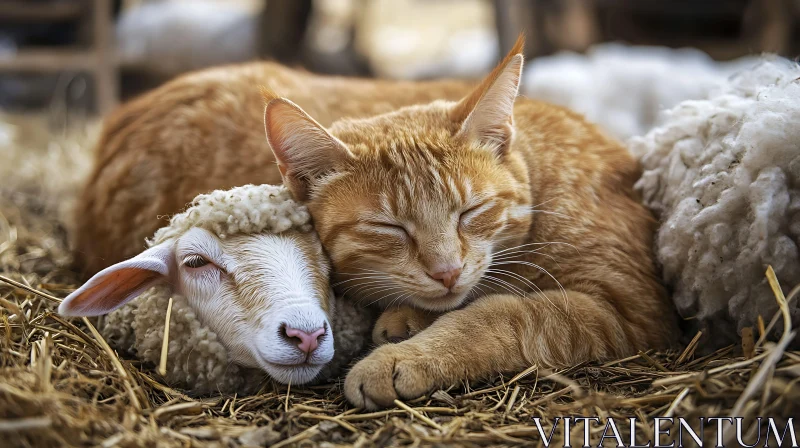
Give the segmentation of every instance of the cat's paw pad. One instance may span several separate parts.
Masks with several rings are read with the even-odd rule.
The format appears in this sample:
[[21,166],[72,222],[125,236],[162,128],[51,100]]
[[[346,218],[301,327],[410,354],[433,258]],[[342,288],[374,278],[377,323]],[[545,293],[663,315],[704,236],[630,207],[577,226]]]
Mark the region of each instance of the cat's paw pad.
[[373,342],[377,345],[383,345],[389,343],[398,343],[410,338],[429,326],[437,316],[425,311],[423,311],[407,306],[400,306],[387,309],[379,317],[373,329],[372,336]]
[[395,399],[413,399],[422,396],[434,388],[433,377],[425,366],[428,361],[423,355],[407,350],[401,345],[388,345],[377,349],[366,358],[356,364],[348,374],[345,380],[345,394],[348,400],[355,406],[373,410],[392,406]]

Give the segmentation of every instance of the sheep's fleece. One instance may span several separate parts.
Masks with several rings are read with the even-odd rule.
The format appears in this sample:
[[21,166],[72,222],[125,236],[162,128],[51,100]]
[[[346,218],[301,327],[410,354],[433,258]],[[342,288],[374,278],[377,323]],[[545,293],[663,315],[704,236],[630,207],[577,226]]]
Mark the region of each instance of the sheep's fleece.
[[673,107],[685,100],[706,98],[709,93],[732,74],[755,63],[758,58],[746,57],[727,62],[717,62],[700,50],[688,48],[681,49],[647,46],[632,46],[616,43],[604,43],[591,47],[585,55],[567,51],[548,56],[534,58],[523,70],[522,94],[568,107],[602,126],[613,135],[623,140],[635,136],[643,135],[660,122],[662,111]]
[[[285,188],[271,185],[249,185],[197,196],[187,210],[173,217],[169,225],[158,230],[148,245],[152,246],[177,237],[193,227],[201,227],[224,239],[228,235],[240,233],[282,232],[292,228],[303,231],[311,231],[310,216],[305,208],[294,202]],[[252,392],[263,386],[266,374],[260,370],[243,368],[229,362],[226,350],[214,332],[200,322],[184,297],[173,293],[173,306],[171,316],[166,380],[173,384],[199,394],[217,391],[230,392]],[[101,324],[101,332],[114,348],[156,365],[160,359],[167,305],[172,290],[167,286],[158,286],[149,290],[128,304],[106,316]],[[368,340],[373,318],[370,311],[356,307],[349,301],[337,297],[331,322],[334,333],[335,356],[317,378],[322,379],[332,376],[360,352]]]
[[[667,112],[661,124],[644,136],[631,139],[630,148],[640,159],[645,173],[636,186],[644,201],[662,221],[656,237],[657,258],[680,314],[694,327],[705,329],[709,347],[740,341],[737,335],[743,327],[754,325],[759,313],[768,322],[777,310],[776,300],[765,279],[766,266],[772,265],[786,294],[800,282],[800,131],[800,67],[795,63],[775,57],[767,57],[757,65],[733,75],[706,99],[686,101]],[[794,325],[800,321],[798,300],[789,305]]]

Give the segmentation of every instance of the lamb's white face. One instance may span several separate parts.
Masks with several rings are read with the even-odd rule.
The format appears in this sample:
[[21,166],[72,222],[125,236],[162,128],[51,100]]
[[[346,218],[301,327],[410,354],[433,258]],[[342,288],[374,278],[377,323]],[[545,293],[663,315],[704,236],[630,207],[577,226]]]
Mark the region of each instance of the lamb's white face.
[[329,285],[329,264],[315,233],[287,232],[276,234],[235,235],[222,240],[204,229],[193,228],[175,240],[170,240],[149,249],[137,256],[103,270],[66,298],[59,308],[60,314],[87,316],[106,314],[132,300],[157,282],[168,281],[177,292],[185,296],[201,321],[214,331],[228,351],[231,361],[247,367],[260,368],[280,382],[302,384],[312,380],[333,357],[333,335],[329,317],[333,311],[333,292]]
[[173,249],[177,268],[176,287],[188,300],[200,319],[217,333],[233,361],[244,366],[261,368],[282,383],[300,384],[312,380],[333,356],[333,336],[327,313],[333,295],[328,285],[328,269],[315,235],[306,233],[239,235],[222,240],[204,229],[194,228],[176,241]]

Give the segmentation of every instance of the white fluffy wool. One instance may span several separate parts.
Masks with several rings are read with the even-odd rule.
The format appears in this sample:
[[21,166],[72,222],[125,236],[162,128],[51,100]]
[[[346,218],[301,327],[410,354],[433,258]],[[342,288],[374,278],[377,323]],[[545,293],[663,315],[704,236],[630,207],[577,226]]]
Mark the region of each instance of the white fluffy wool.
[[523,75],[521,94],[568,107],[583,114],[590,120],[599,124],[619,139],[623,139],[644,134],[657,124],[662,111],[688,99],[703,99],[716,86],[737,70],[753,63],[753,58],[745,58],[725,63],[714,62],[707,54],[695,49],[671,49],[662,47],[630,46],[612,43],[594,46],[584,55],[571,52],[562,52],[552,56],[536,58],[526,65]]
[[[663,275],[681,315],[710,335],[710,346],[717,346],[738,341],[737,331],[754,324],[759,314],[769,321],[777,309],[776,301],[765,279],[766,266],[772,265],[786,293],[800,281],[800,125],[800,66],[787,60],[772,58],[737,74],[704,100],[686,101],[666,113],[662,124],[643,137],[633,138],[629,144],[633,153],[641,158],[644,174],[636,186],[646,203],[662,221],[656,240],[657,259],[663,267]],[[800,309],[796,300],[790,307],[794,323],[800,321]]]
[[[201,394],[219,391],[253,392],[259,389],[266,379],[266,374],[260,370],[243,368],[228,361],[227,351],[214,332],[199,320],[185,297],[173,293],[167,285],[152,288],[133,301],[105,317],[100,330],[115,349],[134,355],[141,360],[157,365],[160,359],[169,297],[174,298],[171,316],[166,380],[171,384]],[[291,229],[307,232],[312,230],[309,215],[305,207],[294,202],[284,187],[265,185],[248,185],[197,196],[188,209],[172,218],[169,225],[158,230],[149,245],[155,245],[178,237],[193,227],[201,227],[223,238],[233,234],[278,233]],[[334,375],[360,352],[368,340],[373,318],[370,310],[355,307],[349,300],[336,298],[331,319],[334,337],[335,357],[317,377],[321,380]]]
[[144,4],[124,10],[116,26],[119,57],[124,65],[148,69],[164,75],[174,75],[189,71],[226,63],[250,61],[257,58],[258,13],[242,2],[220,1],[193,1],[189,8],[186,2],[158,1]]

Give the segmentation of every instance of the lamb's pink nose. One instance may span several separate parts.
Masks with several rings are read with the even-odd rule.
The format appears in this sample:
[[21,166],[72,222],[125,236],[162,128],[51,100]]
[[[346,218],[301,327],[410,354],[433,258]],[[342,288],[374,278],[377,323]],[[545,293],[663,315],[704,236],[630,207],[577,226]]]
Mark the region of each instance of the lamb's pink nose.
[[291,339],[295,339],[297,341],[297,347],[303,352],[310,355],[318,346],[318,340],[325,332],[325,328],[320,328],[310,333],[297,329],[286,326],[284,329],[286,336]]
[[429,274],[433,279],[438,280],[448,289],[452,288],[456,283],[461,273],[461,268],[452,268],[454,269],[445,270]]

